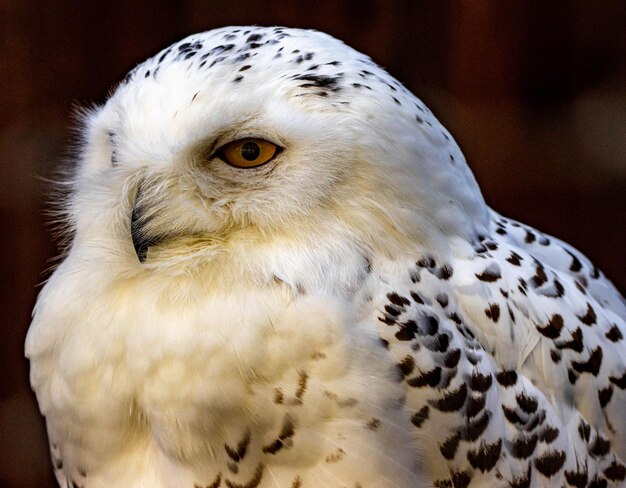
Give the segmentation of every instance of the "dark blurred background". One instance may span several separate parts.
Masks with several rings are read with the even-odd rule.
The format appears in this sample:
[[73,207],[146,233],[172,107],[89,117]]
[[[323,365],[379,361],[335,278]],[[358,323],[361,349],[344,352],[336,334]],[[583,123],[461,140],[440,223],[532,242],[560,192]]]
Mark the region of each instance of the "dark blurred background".
[[0,0],[0,141],[2,261],[0,329],[0,487],[53,487],[43,426],[28,385],[27,364],[23,358],[23,342],[36,294],[56,251],[43,217],[46,185],[42,180],[65,157],[73,104],[103,103],[109,87],[140,61],[187,34],[230,24],[286,25],[324,30],[373,57],[429,105],[460,143],[489,203],[497,210],[567,240],[591,257],[624,293],[626,284],[626,4],[623,0],[585,1],[534,0],[503,2],[499,0],[403,1],[366,0],[313,2],[309,0],[276,1],[167,1]]

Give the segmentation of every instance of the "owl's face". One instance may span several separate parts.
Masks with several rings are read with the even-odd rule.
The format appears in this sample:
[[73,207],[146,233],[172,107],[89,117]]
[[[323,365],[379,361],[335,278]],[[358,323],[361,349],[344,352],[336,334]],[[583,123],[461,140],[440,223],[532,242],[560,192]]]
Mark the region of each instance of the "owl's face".
[[440,218],[441,205],[472,212],[477,188],[457,146],[424,105],[369,59],[326,34],[292,28],[224,28],[184,39],[133,69],[102,108],[88,114],[86,136],[72,209],[78,236],[108,233],[114,240],[131,236],[138,259],[172,257],[171,252],[148,254],[148,249],[165,251],[175,242],[204,240],[223,241],[234,235],[273,237],[305,234],[314,240],[315,230],[351,233],[365,241],[379,239],[381,231],[399,235],[421,231],[414,215],[422,215],[425,223],[436,219],[442,229],[462,223],[466,217]]

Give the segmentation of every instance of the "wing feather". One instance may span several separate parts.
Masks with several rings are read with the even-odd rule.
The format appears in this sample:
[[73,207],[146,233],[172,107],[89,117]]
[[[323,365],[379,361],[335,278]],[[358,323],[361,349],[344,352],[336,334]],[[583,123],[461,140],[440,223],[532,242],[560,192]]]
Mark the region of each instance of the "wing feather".
[[494,214],[492,234],[480,237],[472,246],[460,246],[454,256],[439,256],[417,253],[414,261],[375,262],[381,289],[376,307],[380,335],[393,356],[406,387],[406,403],[420,436],[437,448],[429,449],[427,464],[436,486],[483,486],[501,479],[508,486],[585,486],[593,481],[619,487],[626,474],[623,461],[626,455],[625,318],[623,299],[608,280],[581,254],[556,239]]

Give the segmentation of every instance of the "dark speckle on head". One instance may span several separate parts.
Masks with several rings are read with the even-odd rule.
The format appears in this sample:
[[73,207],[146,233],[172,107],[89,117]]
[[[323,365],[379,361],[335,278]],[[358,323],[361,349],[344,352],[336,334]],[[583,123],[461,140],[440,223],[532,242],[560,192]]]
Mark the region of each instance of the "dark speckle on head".
[[211,55],[219,53],[224,53],[229,51],[233,49],[235,46],[234,44],[226,44],[224,45],[220,45],[216,46],[210,50],[207,54],[207,55]]
[[302,74],[294,76],[294,80],[303,81],[307,82],[299,85],[299,86],[303,88],[313,88],[334,89],[339,88],[339,81],[341,80],[341,76],[314,75],[312,74]]
[[255,34],[251,34],[246,40],[247,43],[253,42],[261,40],[264,36],[263,34],[257,33]]
[[226,57],[224,56],[219,56],[213,60],[209,66],[209,68],[211,68],[217,64],[220,63],[226,59]]
[[161,54],[158,60],[158,63],[164,62],[163,61],[171,51],[171,48],[168,48]]

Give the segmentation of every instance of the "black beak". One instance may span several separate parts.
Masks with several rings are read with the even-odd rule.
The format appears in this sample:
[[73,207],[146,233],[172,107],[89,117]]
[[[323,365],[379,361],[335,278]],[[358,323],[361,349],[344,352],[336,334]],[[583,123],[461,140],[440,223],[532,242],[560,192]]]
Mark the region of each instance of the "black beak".
[[150,236],[147,230],[147,225],[150,217],[146,217],[146,211],[145,202],[142,201],[141,186],[139,186],[136,195],[131,218],[131,235],[134,249],[140,263],[145,262],[149,247],[156,245],[163,239],[159,236]]

